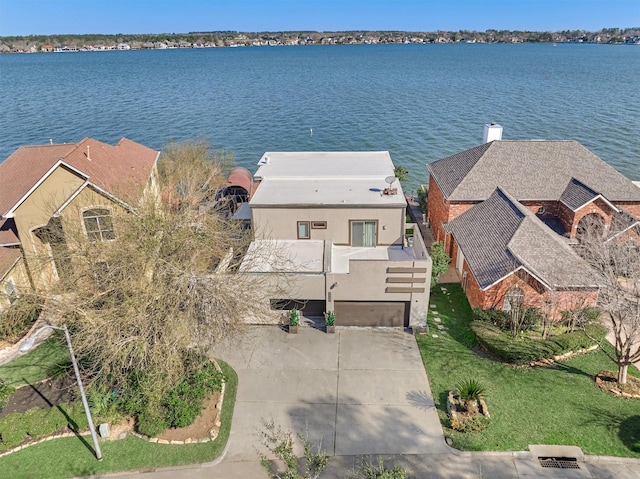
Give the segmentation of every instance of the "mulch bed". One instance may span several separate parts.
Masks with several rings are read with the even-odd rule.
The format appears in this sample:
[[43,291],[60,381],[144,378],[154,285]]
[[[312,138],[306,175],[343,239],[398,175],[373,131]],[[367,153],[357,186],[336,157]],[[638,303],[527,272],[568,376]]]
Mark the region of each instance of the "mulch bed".
[[595,382],[598,388],[610,394],[620,397],[632,399],[640,399],[640,379],[629,375],[627,377],[627,383],[622,386],[618,385],[616,372],[610,371],[602,371],[596,375]]
[[9,399],[5,407],[0,410],[0,418],[12,413],[19,412],[24,412],[36,407],[47,409],[63,403],[69,403],[74,401],[76,397],[76,383],[73,378],[66,376],[65,377],[54,379],[48,379],[36,384],[24,386],[18,389]]

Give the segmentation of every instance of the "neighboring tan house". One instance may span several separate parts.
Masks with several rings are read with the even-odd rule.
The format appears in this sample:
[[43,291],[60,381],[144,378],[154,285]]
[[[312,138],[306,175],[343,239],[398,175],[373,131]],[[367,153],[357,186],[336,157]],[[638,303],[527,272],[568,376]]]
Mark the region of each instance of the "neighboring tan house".
[[271,298],[272,308],[300,306],[307,315],[320,315],[325,311],[336,311],[336,325],[387,326],[401,327],[424,323],[428,306],[431,262],[418,229],[406,224],[406,200],[398,181],[394,177],[394,166],[387,151],[379,152],[266,152],[261,159],[254,177],[259,183],[249,202],[252,225],[255,237],[242,263],[241,271],[254,274],[273,274],[275,297]]
[[486,130],[500,128],[496,139],[428,165],[430,171],[427,218],[437,240],[442,242],[456,267],[472,307],[509,307],[511,299],[521,298],[526,303],[540,307],[554,295],[556,304],[563,304],[567,307],[595,303],[596,280],[571,246],[579,243],[581,232],[596,225],[609,241],[625,232],[638,230],[640,211],[640,188],[588,150],[575,141],[501,141],[501,127],[491,124]]
[[86,137],[81,142],[70,144],[55,144],[20,147],[0,164],[0,297],[0,307],[8,305],[21,291],[44,289],[57,280],[64,266],[64,255],[58,254],[68,246],[65,231],[79,231],[90,241],[107,241],[115,239],[116,231],[112,218],[116,209],[129,210],[136,206],[144,193],[155,187],[155,169],[159,152],[124,138],[113,146]]

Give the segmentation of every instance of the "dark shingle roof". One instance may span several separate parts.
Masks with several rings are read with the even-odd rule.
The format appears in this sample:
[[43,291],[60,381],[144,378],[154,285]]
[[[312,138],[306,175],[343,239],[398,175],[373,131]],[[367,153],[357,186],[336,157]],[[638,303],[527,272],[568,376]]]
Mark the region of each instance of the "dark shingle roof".
[[592,201],[600,195],[597,192],[587,186],[578,180],[572,178],[560,197],[560,201],[570,208],[572,211],[576,211],[586,204]]
[[452,233],[480,287],[486,289],[509,274],[523,267],[540,280],[551,289],[594,286],[597,282],[595,275],[584,261],[556,234],[550,230],[528,209],[503,190],[498,187],[488,199],[474,206],[445,225],[446,231]]
[[610,201],[640,201],[640,190],[629,180],[576,141],[544,141],[540,140],[514,141],[497,140],[437,161],[429,165],[430,172],[442,191],[446,199],[454,201],[480,201],[488,198],[498,186],[506,189],[519,200],[559,200],[572,178],[577,180],[605,197]]

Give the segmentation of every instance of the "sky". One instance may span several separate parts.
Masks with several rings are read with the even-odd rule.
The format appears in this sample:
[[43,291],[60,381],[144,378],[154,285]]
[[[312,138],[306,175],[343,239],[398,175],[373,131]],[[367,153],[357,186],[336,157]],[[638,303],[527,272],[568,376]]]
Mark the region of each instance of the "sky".
[[445,30],[449,31],[468,30],[484,31],[488,29],[545,31],[578,30],[598,31],[602,28],[619,27],[640,27],[640,0],[0,0],[0,36],[12,36],[97,33],[109,34],[206,32],[227,30],[249,32],[306,30],[319,31],[373,30],[430,31]]

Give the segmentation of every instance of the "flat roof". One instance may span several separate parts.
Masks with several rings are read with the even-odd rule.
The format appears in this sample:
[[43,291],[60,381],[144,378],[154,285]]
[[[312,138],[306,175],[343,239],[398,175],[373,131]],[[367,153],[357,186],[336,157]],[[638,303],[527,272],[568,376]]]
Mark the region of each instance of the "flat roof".
[[383,178],[393,174],[394,166],[388,151],[340,151],[338,152],[265,152],[258,163],[258,169],[254,175],[254,179],[261,180],[268,178],[343,178],[347,177],[358,178]]
[[391,195],[382,193],[390,185],[384,180],[394,176],[394,166],[388,151],[374,151],[370,152],[266,152],[260,160],[255,178],[262,180],[250,201],[250,206],[336,206],[406,207],[406,201],[399,180],[394,181],[391,186],[396,189],[396,194]]
[[306,273],[324,273],[324,240],[254,240],[250,245],[240,267],[240,271],[246,273],[271,273],[275,272]]
[[397,261],[412,261],[416,259],[413,248],[409,247],[404,248],[398,245],[388,246],[366,247],[334,246],[331,251],[331,272],[341,274],[349,273],[349,260],[374,260]]

